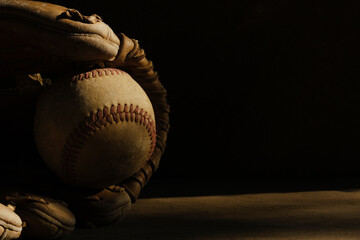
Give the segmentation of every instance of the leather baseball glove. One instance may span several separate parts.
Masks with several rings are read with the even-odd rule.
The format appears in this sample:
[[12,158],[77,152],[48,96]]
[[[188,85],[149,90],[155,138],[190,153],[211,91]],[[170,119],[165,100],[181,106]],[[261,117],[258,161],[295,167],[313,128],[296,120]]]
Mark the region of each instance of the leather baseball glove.
[[22,231],[23,226],[23,222],[22,221],[18,215],[14,213],[15,208],[14,206],[10,204],[6,206],[2,204],[0,204],[0,239],[4,239],[6,240],[11,239],[15,239],[19,237]]
[[33,194],[21,193],[11,193],[4,196],[1,200],[10,206],[16,206],[15,212],[24,223],[26,224],[23,230],[23,235],[35,239],[57,239],[62,238],[71,234],[75,227],[76,220],[72,212],[67,208],[67,204],[61,201],[58,201],[51,198]]
[[[0,108],[9,109],[21,109],[29,114],[23,114],[18,118],[12,118],[11,125],[17,126],[32,122],[33,112],[37,95],[42,91],[43,86],[51,82],[51,78],[68,72],[85,71],[101,67],[107,67],[118,68],[127,72],[136,80],[145,91],[152,102],[155,114],[157,139],[155,149],[147,164],[131,177],[125,181],[115,186],[110,186],[104,189],[78,191],[62,184],[55,179],[46,180],[49,174],[44,174],[43,183],[36,182],[37,187],[45,186],[41,191],[46,195],[52,195],[58,199],[66,201],[70,210],[74,213],[78,223],[87,226],[99,226],[112,223],[122,218],[130,207],[131,202],[134,203],[153,174],[158,169],[161,157],[165,149],[169,127],[169,106],[167,102],[167,91],[159,80],[158,74],[154,70],[153,63],[147,59],[137,40],[129,38],[123,33],[116,34],[98,15],[84,16],[78,10],[44,2],[21,0],[0,0],[0,26],[2,33],[0,37],[0,70],[2,74],[0,80],[3,90],[0,90],[1,103]],[[5,191],[3,201],[11,199],[14,205],[21,203],[23,210],[28,205],[32,210],[34,202],[41,202],[45,198],[38,195],[28,194],[30,196],[37,196],[37,200],[32,201],[24,200],[23,195]],[[25,143],[24,149],[29,149],[24,161],[31,161],[33,157],[39,160],[32,143]],[[35,214],[27,217],[25,222],[37,222]],[[31,181],[26,181],[22,187],[32,185]],[[68,233],[72,228],[68,228],[64,232]],[[37,229],[30,236],[36,235]],[[53,183],[56,187],[48,187]],[[28,174],[31,170],[24,170]]]

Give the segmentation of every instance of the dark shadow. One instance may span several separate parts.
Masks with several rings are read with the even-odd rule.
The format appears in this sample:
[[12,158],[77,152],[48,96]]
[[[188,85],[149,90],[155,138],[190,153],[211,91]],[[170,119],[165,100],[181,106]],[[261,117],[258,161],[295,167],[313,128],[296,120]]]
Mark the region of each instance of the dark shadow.
[[262,177],[256,177],[225,179],[204,179],[184,178],[162,179],[155,178],[151,180],[141,193],[140,198],[182,197],[191,196],[204,196],[227,195],[247,194],[256,193],[282,193],[291,192],[314,191],[334,190],[341,191],[349,191],[360,188],[360,178],[340,176],[316,177],[312,176],[304,177],[270,177],[265,175]]

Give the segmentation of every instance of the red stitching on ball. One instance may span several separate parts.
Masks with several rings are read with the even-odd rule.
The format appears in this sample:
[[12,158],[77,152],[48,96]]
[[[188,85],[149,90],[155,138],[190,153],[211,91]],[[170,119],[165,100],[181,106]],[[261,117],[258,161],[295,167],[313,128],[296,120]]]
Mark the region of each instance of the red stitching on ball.
[[137,106],[125,104],[125,105],[118,104],[117,106],[112,105],[110,108],[106,106],[104,108],[90,114],[88,118],[86,119],[70,134],[62,151],[62,164],[63,174],[65,181],[70,183],[76,176],[77,159],[79,152],[87,138],[101,128],[107,126],[107,124],[124,122],[125,121],[135,122],[146,127],[151,143],[151,147],[146,162],[149,160],[156,146],[156,129],[150,115],[143,109]]
[[73,77],[72,76],[72,81],[82,80],[89,79],[90,77],[94,78],[98,76],[103,76],[104,73],[106,76],[111,75],[123,75],[127,74],[127,73],[121,70],[112,68],[103,68],[101,69],[95,69],[88,72],[79,74]]
[[[116,106],[113,105],[109,107],[105,106],[104,108],[90,114],[88,118],[86,119],[70,134],[62,151],[62,168],[65,180],[69,183],[76,177],[77,159],[79,152],[87,138],[97,131],[99,129],[113,123],[118,124],[118,123],[131,121],[143,125],[147,129],[151,143],[151,147],[146,162],[149,160],[156,146],[156,129],[150,115],[143,109],[136,106],[125,104],[119,104]],[[72,81],[81,81],[87,79],[105,75],[125,75],[127,73],[118,69],[112,68],[103,68],[101,69],[97,69],[84,73],[82,73],[72,77]]]

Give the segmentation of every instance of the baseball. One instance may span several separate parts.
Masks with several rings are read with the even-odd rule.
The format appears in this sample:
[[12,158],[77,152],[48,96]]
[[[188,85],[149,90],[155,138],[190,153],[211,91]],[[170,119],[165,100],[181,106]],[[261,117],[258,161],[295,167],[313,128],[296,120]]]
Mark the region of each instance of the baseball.
[[44,92],[38,98],[34,122],[34,137],[39,154],[48,167],[65,183],[74,186],[93,188],[100,188],[119,183],[136,173],[148,161],[155,147],[156,131],[153,107],[146,93],[134,79],[127,73],[118,69],[98,69],[68,77],[62,77],[56,80],[49,86],[44,88]]

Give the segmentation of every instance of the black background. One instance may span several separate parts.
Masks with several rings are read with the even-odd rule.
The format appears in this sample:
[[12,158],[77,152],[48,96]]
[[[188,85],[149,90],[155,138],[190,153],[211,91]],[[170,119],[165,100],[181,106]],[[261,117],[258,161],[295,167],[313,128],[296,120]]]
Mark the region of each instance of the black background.
[[170,129],[167,148],[153,181],[194,181],[248,182],[249,190],[257,179],[266,186],[273,186],[272,182],[290,186],[290,178],[310,186],[336,186],[340,184],[357,188],[359,152],[360,94],[359,61],[360,3],[356,1],[289,1],[285,0],[159,1],[133,0],[105,1],[51,1],[64,6],[77,9],[85,15],[96,13],[116,32],[123,32],[129,37],[138,39],[141,46],[153,62],[163,84],[168,89],[168,100],[171,106]]

